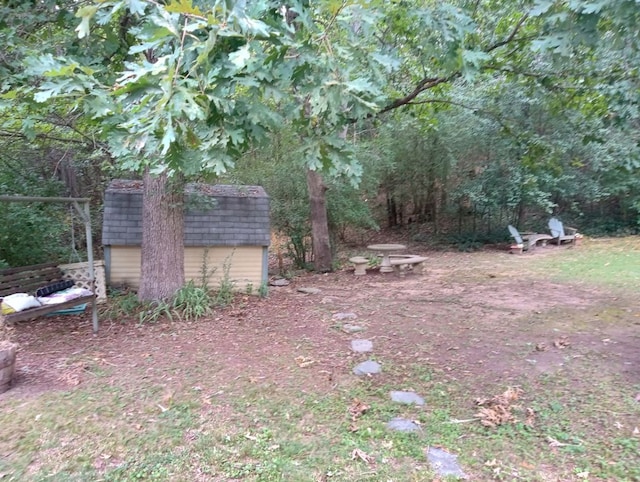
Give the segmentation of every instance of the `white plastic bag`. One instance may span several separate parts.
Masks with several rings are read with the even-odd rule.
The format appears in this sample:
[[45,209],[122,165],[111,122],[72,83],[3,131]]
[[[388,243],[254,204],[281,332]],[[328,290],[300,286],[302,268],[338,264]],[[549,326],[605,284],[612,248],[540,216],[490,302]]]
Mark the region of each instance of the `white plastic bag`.
[[25,293],[17,293],[15,294],[9,295],[3,298],[2,303],[2,313],[6,314],[23,311],[27,309],[42,306],[35,297]]

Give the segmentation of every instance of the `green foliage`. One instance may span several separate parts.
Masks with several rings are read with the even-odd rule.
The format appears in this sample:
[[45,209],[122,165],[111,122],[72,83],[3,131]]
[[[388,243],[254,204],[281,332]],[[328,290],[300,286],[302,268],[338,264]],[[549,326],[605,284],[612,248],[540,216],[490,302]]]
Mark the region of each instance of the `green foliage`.
[[177,291],[171,303],[173,312],[179,317],[187,321],[195,321],[212,313],[215,300],[210,293],[206,285],[200,286],[196,286],[193,280],[189,280],[185,285]]
[[[639,138],[637,131],[609,125],[575,108],[558,111],[558,105],[573,94],[565,92],[551,94],[543,89],[506,83],[502,79],[488,80],[485,85],[473,87],[454,82],[449,93],[450,102],[444,108],[424,110],[421,115],[411,118],[397,116],[396,122],[380,130],[380,135],[367,143],[370,164],[382,166],[381,184],[386,192],[388,224],[426,221],[433,232],[455,232],[473,244],[503,237],[506,224],[517,224],[534,230],[547,231],[546,222],[551,213],[559,213],[583,232],[623,232],[637,229],[638,176],[629,161],[638,155],[637,145]],[[471,245],[464,240],[456,242],[466,249]]]
[[[35,202],[31,203],[13,202],[0,202],[0,259],[8,266],[23,266],[53,261],[68,261],[72,252],[71,237],[72,224],[71,219],[75,214],[68,204]],[[53,196],[62,194],[62,187],[58,182],[45,180],[28,172],[10,169],[4,170],[0,169],[0,194],[18,194],[36,196]],[[0,167],[4,164],[0,156]]]
[[169,301],[160,300],[156,301],[146,302],[140,304],[141,309],[138,314],[139,324],[153,324],[165,319],[171,321],[173,320],[174,311],[172,309],[172,305]]
[[[358,38],[352,27],[355,17],[363,28],[375,20],[355,5],[330,16],[319,4],[314,11],[308,6],[296,5],[297,17],[289,24],[279,12],[278,2],[240,3],[229,5],[222,1],[199,3],[196,8],[191,2],[164,5],[154,2],[131,2],[122,0],[84,5],[77,12],[80,22],[76,29],[79,38],[101,46],[92,52],[94,58],[80,58],[70,48],[62,55],[45,55],[29,61],[27,74],[47,78],[33,94],[36,102],[67,96],[90,117],[99,120],[112,152],[124,169],[139,170],[150,165],[155,173],[166,170],[192,175],[204,172],[223,173],[233,165],[235,158],[255,140],[264,139],[266,131],[286,121],[304,133],[300,145],[306,164],[315,169],[331,168],[352,176],[357,174],[349,158],[347,145],[338,135],[338,128],[350,120],[368,115],[374,107],[378,89],[365,72],[344,67],[353,57]],[[122,26],[128,53],[117,78],[97,64],[110,40],[94,33],[93,28],[107,33]],[[319,36],[329,39],[331,34],[354,41],[333,50],[328,42],[311,40]],[[314,18],[331,18],[331,32],[327,31]]]
[[214,300],[216,305],[221,306],[227,306],[234,300],[234,284],[230,277],[230,273],[232,254],[223,262],[223,274],[220,280]]
[[326,180],[328,189],[326,198],[330,232],[335,240],[336,236],[344,240],[348,231],[353,230],[378,230],[378,225],[367,199],[374,198],[377,186],[377,181],[374,177],[376,171],[372,169],[362,174],[358,188],[354,187],[351,182],[343,178],[330,178]]
[[[231,182],[243,184],[259,184],[264,187],[270,198],[271,225],[274,230],[287,238],[286,253],[297,268],[308,269],[311,256],[311,235],[310,214],[304,165],[304,153],[300,150],[296,137],[288,130],[283,129],[274,133],[269,143],[258,145],[238,161],[233,174],[228,176]],[[364,172],[359,188],[354,187],[348,177],[326,175],[325,182],[328,188],[326,198],[330,229],[335,236],[343,236],[346,229],[365,229],[377,227],[367,201],[367,193],[374,190],[368,186],[376,182],[369,172]]]
[[258,292],[259,296],[262,298],[266,298],[268,295],[268,283],[263,281],[260,286]]
[[120,292],[118,291],[113,291],[108,294],[108,300],[106,305],[101,309],[100,316],[101,318],[124,323],[132,316],[139,311],[141,306],[138,300],[136,293],[129,291]]
[[245,288],[245,294],[249,295],[250,296],[254,294],[254,287],[252,283],[248,283]]
[[64,211],[51,206],[43,207],[13,203],[11,205],[5,204],[0,212],[0,256],[8,266],[23,266],[42,263],[54,260],[62,260],[65,254],[69,254],[69,247],[62,244],[68,237]]
[[[506,2],[291,2],[288,12],[277,2],[176,1],[171,3],[122,0],[85,2],[46,0],[39,2],[5,2],[0,8],[4,53],[0,62],[0,122],[12,145],[24,139],[42,149],[46,140],[58,147],[78,146],[73,152],[88,163],[104,161],[107,150],[120,170],[167,170],[195,176],[224,175],[248,148],[255,148],[255,165],[277,163],[255,171],[260,184],[267,178],[274,209],[274,226],[290,238],[289,253],[299,267],[309,263],[310,231],[303,169],[311,168],[327,174],[329,218],[334,239],[355,227],[367,229],[377,226],[368,201],[386,195],[386,217],[391,225],[417,221],[432,223],[432,231],[495,232],[508,223],[538,222],[552,211],[583,221],[584,229],[626,231],[638,226],[640,211],[638,136],[638,8],[631,0],[564,2],[549,0]],[[388,125],[375,132],[371,116],[413,104],[412,119],[377,116]],[[287,131],[280,146],[259,147],[271,131]],[[359,129],[371,130],[366,137],[359,137]],[[350,184],[361,178],[360,191]]]
[[102,312],[100,317],[124,323],[132,319],[137,319],[140,324],[156,323],[162,320],[172,321],[174,318],[187,321],[195,321],[212,314],[213,308],[217,303],[216,299],[205,286],[197,286],[194,281],[190,280],[183,287],[179,289],[171,300],[144,303],[139,301],[136,294],[130,291],[110,294],[108,304]]

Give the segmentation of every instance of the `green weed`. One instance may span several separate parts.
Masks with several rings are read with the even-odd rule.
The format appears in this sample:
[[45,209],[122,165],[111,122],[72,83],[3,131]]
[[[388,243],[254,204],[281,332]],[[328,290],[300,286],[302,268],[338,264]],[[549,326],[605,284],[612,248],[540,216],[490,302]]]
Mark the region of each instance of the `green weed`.
[[220,306],[227,306],[234,300],[234,284],[230,277],[231,259],[233,254],[226,258],[223,264],[223,275],[219,283],[218,290],[215,296],[215,303]]
[[206,284],[202,286],[196,286],[192,279],[186,285],[179,289],[172,301],[172,311],[179,317],[188,321],[194,321],[211,314],[213,310],[214,300],[208,289]]

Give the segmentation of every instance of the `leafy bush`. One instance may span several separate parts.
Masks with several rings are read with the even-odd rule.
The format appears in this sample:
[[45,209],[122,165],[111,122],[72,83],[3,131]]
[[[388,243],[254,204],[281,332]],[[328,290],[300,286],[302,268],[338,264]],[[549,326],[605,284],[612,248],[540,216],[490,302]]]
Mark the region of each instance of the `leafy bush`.
[[172,301],[172,310],[178,317],[189,321],[193,321],[211,314],[214,303],[214,299],[205,286],[196,286],[192,279],[177,292]]
[[[0,212],[0,259],[7,266],[22,266],[67,259],[71,253],[70,236],[70,219],[69,206],[65,204],[37,202],[30,203],[16,202],[2,202]],[[0,190],[3,194],[41,196],[63,196],[63,186],[55,181],[48,181],[38,178],[24,177],[21,172],[10,170],[0,170]]]

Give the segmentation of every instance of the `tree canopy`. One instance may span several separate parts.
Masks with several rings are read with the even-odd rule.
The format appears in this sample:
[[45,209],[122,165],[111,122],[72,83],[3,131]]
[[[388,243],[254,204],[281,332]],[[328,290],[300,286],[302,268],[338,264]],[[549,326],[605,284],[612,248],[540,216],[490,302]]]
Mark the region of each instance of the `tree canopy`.
[[[635,0],[556,1],[552,0],[487,1],[363,0],[289,1],[286,5],[273,1],[134,0],[78,2],[67,0],[43,0],[35,2],[5,2],[0,8],[5,49],[0,60],[3,81],[0,96],[3,135],[12,142],[22,139],[81,145],[88,159],[107,160],[123,171],[177,174],[196,177],[225,175],[248,148],[255,149],[277,129],[286,129],[294,159],[292,167],[358,180],[370,158],[353,142],[367,139],[358,132],[394,125],[415,126],[415,135],[432,140],[420,148],[429,154],[428,169],[423,169],[417,156],[411,164],[412,179],[433,195],[443,175],[460,166],[464,148],[448,149],[437,129],[444,128],[447,111],[462,123],[480,117],[492,128],[481,132],[493,136],[492,153],[500,152],[503,166],[521,169],[520,195],[508,199],[526,200],[548,210],[561,203],[558,187],[586,156],[595,160],[588,167],[617,183],[619,192],[634,188],[624,175],[637,169],[638,75],[638,6]],[[576,184],[573,192],[595,199],[612,191]],[[539,131],[556,122],[563,138],[552,141]],[[615,149],[602,140],[620,137],[625,129],[632,143],[619,143]],[[403,124],[397,111],[409,106],[416,123]],[[484,199],[477,190],[459,185],[463,192]],[[572,131],[580,133],[574,142],[566,142]],[[428,200],[413,198],[412,203],[425,206]],[[486,173],[504,172],[493,165]]]

